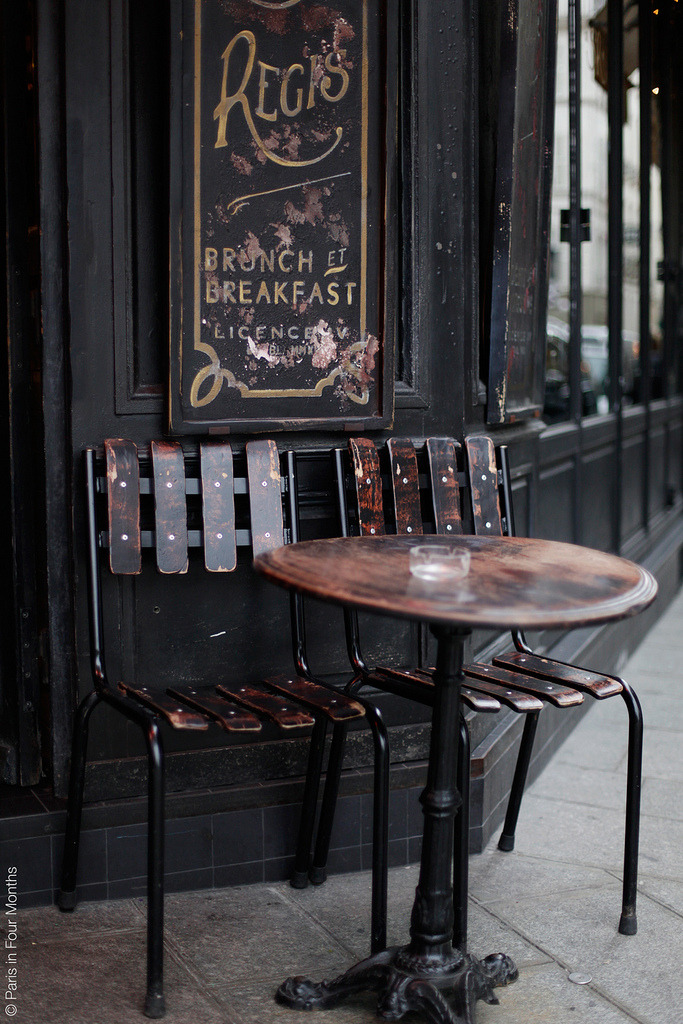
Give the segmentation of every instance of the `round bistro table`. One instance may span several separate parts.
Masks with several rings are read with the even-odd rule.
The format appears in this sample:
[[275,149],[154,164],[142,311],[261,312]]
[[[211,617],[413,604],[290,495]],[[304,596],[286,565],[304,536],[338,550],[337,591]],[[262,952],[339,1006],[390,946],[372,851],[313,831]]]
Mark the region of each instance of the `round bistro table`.
[[[353,993],[371,989],[379,994],[377,1013],[387,1020],[396,1020],[415,1009],[433,1024],[473,1024],[476,1001],[498,1002],[492,989],[516,980],[518,971],[510,958],[501,952],[480,960],[453,946],[452,862],[454,817],[462,801],[456,787],[459,705],[464,643],[473,628],[569,628],[615,620],[638,613],[655,599],[658,584],[646,570],[622,558],[570,544],[536,539],[464,536],[459,538],[383,536],[319,540],[290,544],[257,557],[255,567],[274,583],[345,607],[428,623],[437,643],[434,702],[426,789],[421,796],[424,820],[420,873],[410,922],[410,941],[406,946],[390,948],[365,959],[332,981],[315,982],[301,977],[290,978],[278,988],[277,999],[290,1007],[307,1010],[329,1008]],[[469,552],[469,570],[465,577],[426,581],[410,573],[410,549],[418,545],[441,546],[447,549]]]

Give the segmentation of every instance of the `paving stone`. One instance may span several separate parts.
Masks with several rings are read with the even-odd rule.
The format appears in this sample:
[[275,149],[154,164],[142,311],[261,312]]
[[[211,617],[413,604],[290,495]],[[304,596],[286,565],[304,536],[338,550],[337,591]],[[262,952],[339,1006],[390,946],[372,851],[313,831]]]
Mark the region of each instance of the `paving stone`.
[[[525,798],[516,835],[515,851],[523,854],[621,872],[623,864],[624,812],[585,805],[563,803],[536,796],[530,791]],[[675,878],[680,870],[681,850],[683,846],[683,822],[668,819],[663,828],[662,819],[642,814],[640,836],[640,863],[642,872]]]
[[[661,778],[650,776],[643,779],[641,802],[641,813],[656,816],[663,820],[662,827],[666,828],[666,819],[683,820],[683,788],[680,780]],[[683,859],[680,867],[683,872]]]
[[[549,799],[556,799],[561,792],[563,802],[588,805],[619,810],[623,809],[625,800],[626,774],[625,764],[613,770],[580,764],[571,764],[558,758],[557,762],[553,762],[551,771],[544,771],[528,790],[528,794]],[[572,769],[569,775],[568,768]]]
[[[639,891],[657,901],[683,918],[683,881],[678,880],[645,876],[641,875],[639,882]],[[683,930],[683,919],[680,926]]]
[[[297,890],[286,884],[277,887],[284,901],[291,903],[299,913],[312,919],[334,934],[339,941],[357,958],[368,956],[370,949],[370,918],[371,878],[368,872],[330,876],[323,885]],[[406,892],[413,887],[395,883],[402,869],[393,869],[389,876],[389,900],[388,945],[406,942],[407,934],[407,916],[410,906]]]
[[176,895],[166,899],[165,923],[167,940],[190,969],[199,972],[208,982],[221,984],[228,981],[251,981],[261,979],[279,982],[289,974],[339,972],[339,966],[350,961],[350,953],[333,936],[314,920],[298,912],[273,886],[258,886]]
[[546,895],[550,892],[560,893],[612,884],[614,878],[600,866],[594,868],[568,861],[546,859],[540,855],[532,856],[518,851],[500,852],[495,846],[480,855],[470,858],[470,875],[469,884],[471,896],[485,906],[491,906],[500,901],[515,898],[525,898]]
[[482,958],[492,953],[503,952],[510,956],[519,970],[535,965],[550,962],[548,954],[504,924],[495,914],[495,906],[493,911],[470,902],[468,917],[468,951],[477,957]]
[[500,1006],[490,1006],[481,1002],[477,1004],[477,1024],[619,1024],[635,1019],[628,1017],[591,986],[577,985],[568,980],[567,972],[555,964],[530,967],[522,970],[517,981],[508,987],[496,990],[496,994],[500,1001]]
[[[127,933],[124,940],[121,935],[82,934],[79,938],[60,940],[58,948],[54,943],[27,939],[21,949],[21,976],[17,1002],[19,1012],[15,1019],[22,1024],[116,1024],[146,1020],[142,1014],[145,990],[145,933]],[[167,1024],[187,1024],[200,1021],[204,1024],[231,1024],[225,1013],[184,968],[168,954],[165,958],[165,989],[167,1012],[164,1019]]]
[[[310,1020],[310,1014],[299,1013],[279,1004],[275,1000],[276,984],[267,985],[239,983],[234,985],[221,987],[215,990],[216,996],[227,1010],[231,1020],[241,1024],[295,1024],[300,1019],[305,1024]],[[378,1019],[375,1013],[377,998],[371,994],[361,994],[331,1009],[326,1010],[314,1019],[322,1024],[376,1024]],[[419,1018],[412,1015],[405,1020],[416,1024]]]
[[647,1024],[679,1024],[683,1019],[683,994],[674,965],[680,965],[683,955],[683,930],[680,917],[641,895],[638,908],[638,935],[622,936],[617,932],[613,909],[617,890],[606,889],[569,893],[559,899],[552,894],[546,897],[499,904],[496,909],[507,923],[534,939],[540,946],[569,969],[592,975],[594,986],[608,998],[637,1011],[637,1019]]
[[28,940],[38,939],[42,942],[68,941],[82,935],[88,935],[98,932],[107,933],[135,930],[142,931],[145,927],[145,918],[139,907],[129,900],[79,903],[73,912],[63,913],[57,907],[25,909],[21,911],[21,934]]

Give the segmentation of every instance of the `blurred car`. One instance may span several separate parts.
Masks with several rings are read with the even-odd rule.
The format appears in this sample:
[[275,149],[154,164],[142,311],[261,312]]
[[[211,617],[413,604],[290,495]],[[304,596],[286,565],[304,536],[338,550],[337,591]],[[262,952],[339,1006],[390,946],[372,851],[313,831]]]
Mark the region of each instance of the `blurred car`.
[[[569,330],[566,324],[553,319],[548,319],[546,331],[546,355],[545,396],[543,418],[548,424],[567,421],[570,415],[569,354]],[[581,377],[581,398],[582,416],[594,415],[598,410],[597,398],[589,366],[584,361],[582,344]]]
[[[609,407],[609,328],[605,325],[588,324],[582,326],[581,356],[588,369],[596,397],[599,412],[607,412]],[[626,404],[632,404],[638,400],[640,369],[640,340],[638,335],[629,331],[622,331],[622,401]]]

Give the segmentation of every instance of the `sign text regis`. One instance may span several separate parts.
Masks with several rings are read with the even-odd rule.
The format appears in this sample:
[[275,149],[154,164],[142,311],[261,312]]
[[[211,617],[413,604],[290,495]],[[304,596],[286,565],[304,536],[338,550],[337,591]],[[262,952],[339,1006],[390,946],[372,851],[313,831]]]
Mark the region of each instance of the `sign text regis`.
[[[240,108],[249,131],[260,152],[268,159],[283,166],[306,166],[323,160],[338,146],[344,131],[339,125],[335,130],[335,140],[324,152],[309,160],[288,159],[274,153],[262,136],[254,120],[254,115],[270,126],[278,121],[280,114],[288,118],[298,117],[304,109],[304,92],[306,92],[306,111],[316,106],[316,91],[328,103],[334,104],[343,99],[349,88],[349,75],[343,64],[346,54],[345,48],[335,52],[309,54],[307,67],[300,63],[294,63],[286,68],[276,67],[256,58],[257,46],[255,36],[251,31],[243,30],[235,35],[222,54],[223,70],[220,102],[216,105],[213,116],[218,122],[215,149],[228,146],[227,130],[230,113],[236,106]],[[243,74],[237,90],[231,94],[227,93],[231,60],[236,47],[241,41],[247,44],[246,58],[242,54]],[[255,63],[259,69],[255,74]]]

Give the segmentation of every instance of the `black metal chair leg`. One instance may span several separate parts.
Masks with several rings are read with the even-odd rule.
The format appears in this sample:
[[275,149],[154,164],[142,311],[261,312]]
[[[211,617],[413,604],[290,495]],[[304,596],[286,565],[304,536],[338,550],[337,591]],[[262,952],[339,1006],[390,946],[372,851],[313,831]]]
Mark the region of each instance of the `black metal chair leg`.
[[640,810],[643,733],[643,720],[641,707],[637,696],[624,681],[620,680],[623,686],[622,695],[627,707],[629,718],[626,806],[622,909],[618,930],[621,934],[632,935],[637,932],[637,920],[636,911]]
[[294,867],[290,883],[294,888],[303,889],[308,885],[308,874],[311,863],[311,852],[317,800],[322,769],[324,746],[327,729],[327,720],[322,715],[317,717],[310,741],[307,771],[302,802],[299,832]]
[[462,799],[462,803],[456,816],[454,824],[453,884],[454,920],[453,945],[463,953],[467,953],[467,927],[470,807],[470,741],[469,732],[464,716],[460,716],[460,741],[458,759],[457,787]]
[[371,947],[371,955],[386,949],[387,941],[388,860],[389,753],[389,748],[387,732],[379,709],[369,703],[363,702],[372,731],[374,750],[373,826],[372,847]]
[[163,991],[163,971],[164,831],[165,825],[164,802],[164,759],[162,742],[158,724],[152,721],[146,728],[149,770],[148,791],[148,886],[147,931],[147,990],[144,1011],[146,1016],[156,1019],[162,1017],[166,1011]]
[[[354,693],[354,699],[363,704],[372,734],[374,751],[372,864],[371,929],[371,954],[386,948],[387,914],[389,764],[389,748],[387,731],[378,708]],[[326,878],[326,867],[334,815],[339,787],[347,729],[345,722],[334,726],[315,849],[310,875],[313,884],[322,884]]]
[[319,819],[314,852],[309,874],[311,883],[317,886],[323,884],[327,877],[327,862],[332,829],[338,794],[348,725],[344,723],[336,723],[332,732],[332,739]]
[[502,833],[498,843],[498,850],[508,852],[514,849],[516,827],[530,763],[537,726],[540,712],[536,711],[526,715],[522,737],[517,759]]
[[61,911],[73,911],[76,905],[76,884],[85,774],[89,719],[92,712],[102,698],[94,689],[80,704],[76,716],[73,735],[66,826],[60,891],[57,898],[57,905]]

